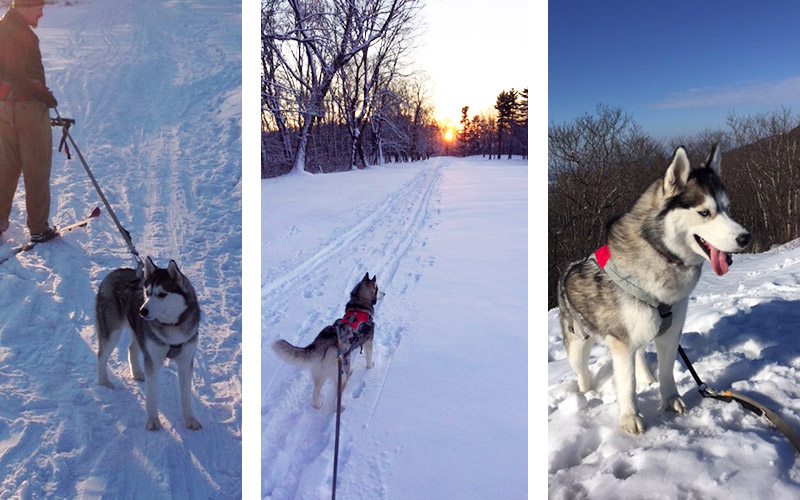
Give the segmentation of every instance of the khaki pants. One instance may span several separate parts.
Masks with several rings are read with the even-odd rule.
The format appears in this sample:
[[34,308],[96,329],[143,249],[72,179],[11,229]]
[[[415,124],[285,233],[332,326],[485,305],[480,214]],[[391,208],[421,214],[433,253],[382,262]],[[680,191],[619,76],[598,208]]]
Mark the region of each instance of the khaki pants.
[[5,231],[9,225],[9,218],[13,200],[20,174],[24,178],[28,229],[31,234],[46,231],[49,226],[48,222],[50,209],[50,178],[52,154],[52,134],[48,111],[44,104],[36,101],[24,102],[0,102],[0,231]]

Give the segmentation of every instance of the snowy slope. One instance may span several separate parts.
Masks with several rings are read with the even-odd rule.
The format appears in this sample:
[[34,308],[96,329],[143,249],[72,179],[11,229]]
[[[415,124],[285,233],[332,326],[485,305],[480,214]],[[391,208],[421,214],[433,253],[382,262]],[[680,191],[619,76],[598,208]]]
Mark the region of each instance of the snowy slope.
[[[800,470],[797,466],[797,455],[785,437],[763,420],[736,404],[702,399],[691,376],[678,361],[674,368],[677,385],[689,408],[684,417],[660,413],[657,383],[639,392],[640,410],[650,428],[641,436],[626,435],[616,428],[617,407],[611,374],[611,360],[606,347],[594,347],[589,367],[602,380],[598,389],[581,396],[565,356],[558,321],[558,309],[549,312],[549,490],[551,498],[720,498],[800,498]],[[776,411],[796,432],[800,432],[800,241],[763,254],[735,256],[731,271],[721,279],[706,269],[690,300],[682,343],[703,381],[722,390],[729,388],[760,401]],[[655,372],[655,355],[653,346],[646,357]]]
[[262,188],[262,353],[263,497],[272,499],[329,498],[332,475],[335,411],[333,383],[322,389],[323,409],[315,410],[310,403],[312,381],[309,373],[280,361],[270,349],[272,341],[282,337],[297,345],[309,344],[320,330],[343,314],[349,291],[365,272],[375,273],[385,297],[376,308],[375,367],[366,371],[363,355],[355,353],[353,374],[343,398],[338,495],[342,498],[527,498],[527,270],[527,165],[525,161],[437,158],[425,162],[387,166],[336,174],[287,177],[263,181]]
[[[60,115],[78,119],[71,132],[140,253],[164,265],[173,257],[194,283],[204,312],[195,369],[195,411],[204,428],[196,433],[182,427],[174,366],[170,365],[161,373],[160,388],[163,432],[145,431],[143,386],[131,380],[121,356],[111,358],[115,391],[97,386],[94,328],[94,293],[101,279],[114,268],[131,265],[130,255],[107,213],[84,229],[8,261],[0,267],[0,499],[16,494],[26,498],[239,498],[241,490],[241,35],[241,3],[224,0],[193,2],[175,0],[124,2],[109,0],[83,0],[72,6],[48,6],[38,29],[49,85],[58,99]],[[52,223],[65,224],[102,204],[79,163],[54,153]],[[0,255],[26,238],[23,189],[18,191],[9,232],[3,236]]]

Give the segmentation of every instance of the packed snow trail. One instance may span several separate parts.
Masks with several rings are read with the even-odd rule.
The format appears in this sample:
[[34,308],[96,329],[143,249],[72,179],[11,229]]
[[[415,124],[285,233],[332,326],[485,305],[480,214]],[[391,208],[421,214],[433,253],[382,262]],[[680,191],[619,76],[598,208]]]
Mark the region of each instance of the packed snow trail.
[[[775,428],[738,404],[701,398],[691,375],[678,360],[674,367],[676,382],[689,410],[683,416],[662,413],[657,384],[639,390],[640,410],[649,428],[640,436],[629,435],[617,429],[617,409],[609,351],[598,343],[591,352],[590,368],[597,380],[596,389],[579,395],[576,381],[565,357],[556,308],[549,312],[549,431],[549,497],[556,499],[591,498],[641,498],[644,491],[652,499],[693,498],[713,499],[748,498],[800,498],[800,474],[797,454],[787,439]],[[736,255],[729,274],[719,278],[707,268],[690,299],[682,344],[703,382],[720,390],[731,389],[760,402],[778,413],[795,432],[800,432],[800,343],[796,330],[800,320],[800,240],[760,255]],[[646,356],[655,374],[654,345]]]
[[327,384],[322,392],[322,410],[310,407],[312,379],[308,373],[278,360],[269,345],[279,337],[297,345],[308,345],[322,328],[341,316],[352,288],[365,272],[374,273],[385,298],[376,306],[375,367],[366,371],[364,356],[356,352],[351,361],[353,372],[343,398],[338,494],[343,498],[437,498],[447,494],[460,498],[484,498],[495,491],[505,498],[526,498],[526,242],[526,164],[522,161],[438,158],[424,162],[368,169],[364,171],[312,176],[292,176],[264,181],[262,189],[262,302],[263,326],[262,397],[263,495],[269,499],[324,498],[330,495],[335,419],[334,384]]
[[[49,86],[58,98],[60,115],[78,120],[71,133],[142,256],[149,255],[163,267],[174,258],[196,288],[204,314],[194,372],[193,408],[204,429],[194,432],[183,428],[174,365],[167,364],[159,380],[161,418],[166,427],[160,432],[145,431],[143,386],[130,378],[125,360],[126,333],[110,366],[116,391],[97,386],[94,295],[100,280],[114,268],[131,265],[131,256],[107,213],[87,227],[41,245],[1,265],[0,278],[0,497],[43,498],[240,498],[241,485],[241,4],[219,0],[207,2],[159,1],[125,2],[94,0],[69,5],[48,5],[38,29]],[[101,201],[79,163],[54,151],[52,223],[61,225],[80,217]],[[19,188],[9,232],[3,235],[2,246],[14,246],[25,240],[24,190]]]

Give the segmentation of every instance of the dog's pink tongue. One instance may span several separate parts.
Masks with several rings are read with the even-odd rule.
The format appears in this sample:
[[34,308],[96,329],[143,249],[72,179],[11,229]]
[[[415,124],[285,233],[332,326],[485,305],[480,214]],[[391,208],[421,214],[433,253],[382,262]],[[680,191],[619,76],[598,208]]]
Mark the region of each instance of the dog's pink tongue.
[[711,245],[709,245],[710,251],[710,261],[712,268],[716,275],[721,276],[727,273],[729,269],[728,263],[727,261],[728,257],[726,253],[717,249]]

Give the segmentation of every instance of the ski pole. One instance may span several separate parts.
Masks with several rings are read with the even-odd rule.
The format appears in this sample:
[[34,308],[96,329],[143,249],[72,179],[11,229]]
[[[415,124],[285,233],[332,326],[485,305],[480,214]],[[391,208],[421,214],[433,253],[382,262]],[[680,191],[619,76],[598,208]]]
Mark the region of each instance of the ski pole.
[[[51,125],[62,127],[62,145],[66,145],[66,139],[71,144],[93,185],[104,204],[107,210],[124,240],[136,263],[137,273],[143,268],[143,262],[133,244],[130,234],[122,225],[98,183],[83,155],[69,132],[70,125],[75,124],[75,120],[61,117],[57,108],[53,108],[56,114],[56,118],[51,120]],[[70,157],[68,149],[65,151],[69,159]]]

